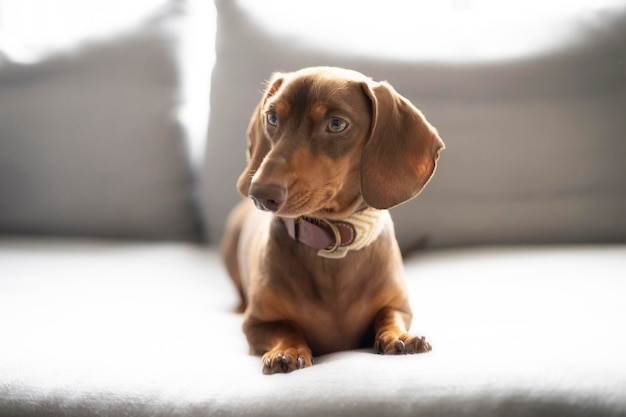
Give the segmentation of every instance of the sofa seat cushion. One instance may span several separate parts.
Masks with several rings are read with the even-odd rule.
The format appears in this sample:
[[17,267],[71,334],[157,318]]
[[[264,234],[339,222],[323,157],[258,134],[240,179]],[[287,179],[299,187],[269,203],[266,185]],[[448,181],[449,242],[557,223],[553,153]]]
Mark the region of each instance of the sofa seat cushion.
[[446,416],[450,415],[515,416],[553,415],[600,416],[626,415],[626,337],[623,330],[626,258],[626,246],[482,248],[424,253],[407,261],[407,279],[415,316],[412,330],[426,335],[435,347],[431,353],[413,356],[380,356],[370,349],[337,353],[319,357],[313,367],[286,375],[262,375],[259,357],[249,356],[239,314],[231,312],[237,298],[214,249],[185,244],[129,244],[94,241],[0,239],[0,415],[76,416],[245,415],[270,416]]

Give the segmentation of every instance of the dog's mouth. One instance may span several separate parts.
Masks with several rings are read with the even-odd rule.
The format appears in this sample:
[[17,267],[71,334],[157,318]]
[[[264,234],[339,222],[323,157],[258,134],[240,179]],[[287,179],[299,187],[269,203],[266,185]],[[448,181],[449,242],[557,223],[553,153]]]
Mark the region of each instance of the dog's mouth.
[[325,205],[332,199],[332,193],[323,193],[322,195],[304,192],[290,195],[278,210],[276,210],[276,214],[285,217],[296,217],[305,216],[320,217],[320,214],[325,213],[331,213],[333,210]]
[[[334,192],[329,192],[323,194],[312,196],[308,198],[294,199],[293,204],[285,204],[285,208],[278,213],[282,216],[289,217],[295,217],[304,216],[334,220],[342,220],[365,208],[366,205],[360,194],[347,198]],[[291,203],[290,198],[287,203]]]
[[335,207],[331,207],[323,208],[311,214],[312,218],[313,217],[323,218],[331,220],[341,220],[349,217],[353,214],[366,208],[367,206],[361,198],[355,200],[347,205],[343,205]]
[[274,184],[262,184],[253,182],[250,186],[248,191],[248,195],[253,201],[256,207],[260,210],[272,212],[285,217],[297,217],[303,215],[308,215],[315,211],[320,210],[324,202],[332,197],[333,193],[330,191],[325,191],[318,193],[292,191],[296,188],[286,188],[282,186]]
[[333,187],[322,187],[318,190],[300,190],[294,186],[286,188],[275,184],[267,184],[251,183],[248,194],[259,210],[271,212],[282,217],[293,218],[305,216],[338,220],[348,217],[355,212],[361,210],[366,206],[360,194],[346,196]]

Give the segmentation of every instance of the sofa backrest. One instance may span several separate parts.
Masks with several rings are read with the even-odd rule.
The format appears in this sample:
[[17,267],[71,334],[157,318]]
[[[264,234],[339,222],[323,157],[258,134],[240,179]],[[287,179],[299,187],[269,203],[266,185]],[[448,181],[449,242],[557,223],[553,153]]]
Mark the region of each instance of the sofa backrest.
[[[546,26],[549,22],[523,20],[529,40],[539,31],[556,34],[534,48],[515,48],[512,32],[492,33],[489,25],[470,27],[481,14],[466,10],[451,14],[467,24],[454,33],[454,25],[447,21],[449,31],[420,32],[420,22],[431,19],[423,9],[414,18],[414,27],[393,27],[407,18],[384,20],[394,12],[365,9],[360,17],[333,7],[328,20],[352,28],[351,40],[360,46],[352,50],[346,47],[345,34],[326,22],[310,19],[298,13],[295,2],[275,0],[262,2],[218,0],[217,62],[214,69],[204,188],[206,211],[214,240],[230,208],[240,197],[233,186],[245,163],[245,136],[249,118],[261,95],[264,81],[275,71],[291,71],[307,66],[328,65],[352,68],[379,80],[386,80],[424,112],[446,143],[435,176],[419,197],[392,210],[399,240],[404,246],[423,241],[437,247],[473,244],[606,242],[626,241],[626,117],[626,11],[609,13],[599,10],[555,11],[555,16],[566,16],[562,26]],[[503,43],[499,36],[512,42],[511,48],[489,54],[489,46]],[[396,16],[405,12],[406,3],[386,2],[380,8],[396,7]],[[447,53],[432,47],[438,36],[448,36],[453,40],[441,42]],[[520,19],[504,9],[490,18]],[[384,41],[369,46],[370,30]],[[475,51],[454,53],[454,45],[465,45]],[[474,45],[462,36],[471,28]],[[393,51],[379,51],[387,43]],[[558,38],[560,28],[567,36]],[[531,11],[522,19],[532,19]],[[291,15],[291,23],[281,23]],[[398,55],[404,47],[405,56]]]
[[[173,1],[156,8],[110,35],[76,42],[72,47],[57,48],[32,60],[16,53],[22,39],[5,37],[0,50],[0,234],[34,234],[167,240],[200,240],[202,232],[196,194],[197,180],[190,167],[186,132],[177,115],[181,102],[181,70],[179,64],[180,32],[178,26],[181,13]],[[68,25],[92,15],[93,3],[83,15],[72,15],[73,10],[65,10]]]

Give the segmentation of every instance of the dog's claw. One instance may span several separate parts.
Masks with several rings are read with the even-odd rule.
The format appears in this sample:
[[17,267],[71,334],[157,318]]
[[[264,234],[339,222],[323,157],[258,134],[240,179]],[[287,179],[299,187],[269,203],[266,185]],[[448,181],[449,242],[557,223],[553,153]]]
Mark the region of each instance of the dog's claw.
[[266,353],[262,360],[262,371],[264,374],[285,373],[312,366],[312,357],[310,349],[297,349],[293,348],[282,351],[275,351]]
[[426,341],[425,337],[414,337],[407,334],[387,334],[381,336],[375,341],[374,348],[375,352],[379,354],[397,354],[395,355],[422,353],[428,352],[432,350],[430,343]]
[[411,343],[411,344],[414,348],[414,352],[417,353],[423,353],[428,352],[432,350],[432,347],[429,342],[426,341],[425,337],[421,336],[423,337],[416,337]]

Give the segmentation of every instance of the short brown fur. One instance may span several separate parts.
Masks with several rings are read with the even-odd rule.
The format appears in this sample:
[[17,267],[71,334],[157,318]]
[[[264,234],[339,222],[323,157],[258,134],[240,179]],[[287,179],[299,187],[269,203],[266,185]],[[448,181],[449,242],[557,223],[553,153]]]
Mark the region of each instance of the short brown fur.
[[[246,197],[252,184],[277,186],[286,191],[286,200],[270,212],[257,210],[248,199],[241,202],[231,213],[221,248],[227,268],[241,296],[240,311],[244,312],[243,329],[253,353],[262,355],[262,372],[267,373],[286,372],[313,365],[313,356],[360,347],[368,334],[375,335],[371,342],[378,352],[386,354],[427,352],[432,348],[425,339],[408,334],[412,316],[404,281],[402,261],[392,224],[387,224],[378,238],[363,249],[348,252],[344,259],[328,259],[318,256],[317,251],[292,239],[280,219],[304,216],[340,220],[368,207],[387,209],[416,196],[434,173],[439,153],[444,146],[436,131],[416,108],[386,83],[378,83],[354,71],[325,67],[317,67],[273,76],[263,97],[253,114],[248,131],[248,164],[238,181],[238,190]],[[338,118],[348,126],[337,132],[332,129]]]

